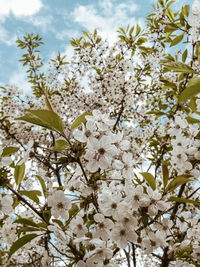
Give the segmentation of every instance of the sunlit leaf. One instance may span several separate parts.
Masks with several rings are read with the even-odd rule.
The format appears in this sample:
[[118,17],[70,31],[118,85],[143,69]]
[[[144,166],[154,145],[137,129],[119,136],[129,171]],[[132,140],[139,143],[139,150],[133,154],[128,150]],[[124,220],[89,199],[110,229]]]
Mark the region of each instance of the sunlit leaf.
[[167,165],[163,164],[162,165],[162,170],[163,178],[163,182],[164,188],[167,186],[169,178],[169,171]]
[[189,66],[181,62],[169,62],[171,63],[167,63],[165,66],[168,70],[177,72],[190,73],[195,73],[196,71],[194,70]]
[[20,218],[16,220],[15,219],[14,223],[23,224],[23,225],[27,225],[31,226],[39,228],[38,227],[38,225],[31,220],[29,219],[24,218]]
[[181,186],[181,185],[191,181],[193,180],[191,180],[189,175],[181,175],[176,177],[168,184],[168,186],[166,188],[166,192],[172,191],[176,189],[177,187]]
[[190,200],[192,199],[181,198],[173,196],[172,195],[169,199],[169,201],[177,202],[182,203],[187,203],[192,204],[198,206],[200,206],[200,201]]
[[38,190],[31,190],[27,191],[23,190],[19,190],[21,191],[17,191],[22,195],[25,195],[26,196],[38,204],[39,204],[40,201],[39,200],[38,196],[41,196],[41,192]]
[[86,122],[86,118],[84,117],[88,115],[92,116],[92,113],[90,112],[86,112],[84,113],[74,120],[74,121],[71,126],[71,130],[73,130],[78,127],[83,123],[84,125]]
[[9,146],[4,148],[2,153],[1,156],[4,157],[8,157],[16,153],[19,149],[18,147]]
[[69,148],[69,146],[68,142],[62,139],[58,140],[55,141],[54,150],[57,151],[61,151],[67,148],[68,146]]
[[154,176],[150,173],[146,172],[141,172],[143,173],[140,173],[144,178],[150,187],[154,190],[156,189],[156,181]]
[[186,48],[182,55],[182,61],[185,62],[187,58],[188,52],[188,50]]
[[15,181],[17,185],[20,185],[24,177],[25,173],[25,163],[21,164],[23,165],[16,165],[15,168],[14,175]]
[[174,46],[181,42],[184,36],[184,34],[182,34],[180,35],[175,37],[171,42],[170,47]]
[[28,243],[33,239],[37,237],[37,234],[29,234],[27,235],[26,235],[20,238],[16,241],[13,244],[10,249],[9,254],[9,258],[19,249],[24,246],[24,245]]
[[47,191],[46,185],[43,178],[38,175],[36,175],[36,177],[38,180],[41,186],[44,196],[46,195],[46,189]]
[[194,77],[190,79],[188,83],[186,88],[182,91],[179,97],[179,102],[184,102],[194,96],[198,94],[199,92],[200,94],[200,77]]
[[37,125],[44,127],[48,129],[57,131],[61,133],[63,133],[64,129],[64,125],[59,115],[49,110],[28,110],[28,114],[25,115],[21,117],[15,118],[18,120],[22,120]]

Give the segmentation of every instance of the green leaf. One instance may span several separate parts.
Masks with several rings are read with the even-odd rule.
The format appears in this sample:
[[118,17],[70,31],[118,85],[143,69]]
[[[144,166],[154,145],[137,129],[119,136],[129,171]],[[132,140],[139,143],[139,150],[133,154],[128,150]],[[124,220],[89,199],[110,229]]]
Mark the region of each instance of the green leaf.
[[136,45],[141,45],[146,42],[147,42],[147,38],[141,37],[137,40]]
[[3,150],[2,154],[0,155],[3,157],[8,157],[12,155],[18,151],[20,149],[18,147],[8,146],[10,147],[5,147]]
[[193,112],[197,112],[197,107],[196,100],[199,98],[193,97],[190,99],[189,106],[192,110]]
[[167,167],[167,165],[163,164],[162,163],[162,168],[163,180],[163,184],[165,189],[167,185],[168,184],[169,176],[169,171]]
[[168,184],[168,186],[166,188],[166,192],[172,191],[174,190],[181,185],[191,181],[191,179],[188,179],[191,177],[188,175],[181,175],[176,177]]
[[166,14],[170,20],[171,21],[173,22],[174,20],[174,16],[175,16],[172,10],[173,9],[168,8],[166,11]]
[[29,198],[38,204],[39,204],[40,201],[39,200],[38,196],[41,196],[41,192],[38,190],[33,190],[27,191],[22,190],[18,191],[19,193],[19,194],[27,196]]
[[19,231],[18,229],[18,234],[21,235],[21,233],[33,232],[37,232],[41,230],[39,229],[34,227],[28,226],[22,226],[24,227],[20,227]]
[[182,55],[182,61],[185,62],[187,58],[188,52],[188,50],[186,48]]
[[186,73],[195,73],[196,71],[194,70],[189,66],[181,62],[172,62],[168,63],[164,66],[171,71]]
[[89,39],[91,39],[89,32],[83,31],[83,34]]
[[138,36],[141,31],[141,27],[137,24],[136,29],[136,36]]
[[122,34],[126,34],[126,31],[121,27],[119,27],[119,32],[124,33]]
[[46,196],[46,189],[47,191],[46,185],[44,181],[44,179],[41,179],[43,178],[38,175],[36,175],[36,177],[38,180],[41,186],[44,196]]
[[27,225],[35,227],[39,228],[38,227],[38,225],[31,220],[23,218],[20,218],[16,220],[15,219],[14,223],[19,223],[20,224]]
[[27,114],[24,116],[16,118],[16,120],[21,120],[32,123],[33,124],[41,126],[51,130],[57,131],[61,133],[65,132],[64,131],[64,126],[62,121],[58,114],[55,113],[49,110],[28,110],[28,114]]
[[133,32],[135,27],[133,25],[129,31],[129,36],[131,36]]
[[145,172],[141,172],[143,173],[140,173],[144,178],[150,187],[154,190],[156,189],[156,183],[155,178],[151,173]]
[[169,198],[169,201],[177,202],[182,203],[188,203],[198,206],[200,206],[200,202],[198,201],[193,200],[184,198],[181,198],[173,196]]
[[190,12],[190,6],[188,5],[186,5],[182,7],[182,12],[184,16],[188,17]]
[[57,219],[52,219],[52,221],[58,224],[61,228],[65,226],[64,225],[62,221]]
[[55,151],[60,151],[65,150],[68,146],[69,148],[69,146],[68,142],[62,139],[58,139],[60,140],[56,140],[54,148]]
[[185,101],[199,93],[200,93],[200,77],[194,77],[190,79],[187,86],[181,93],[179,97],[179,102],[185,102]]
[[47,89],[45,92],[45,102],[46,106],[48,109],[50,111],[55,113],[52,105],[49,99]]
[[73,130],[78,127],[83,123],[84,124],[86,123],[86,119],[85,116],[90,115],[88,116],[92,116],[92,112],[86,112],[84,113],[74,120],[74,121],[71,126],[71,130]]
[[15,168],[14,175],[15,181],[17,185],[20,185],[22,180],[23,180],[25,173],[25,163],[21,164],[23,165],[16,165]]
[[27,235],[26,235],[20,238],[16,241],[13,244],[10,249],[9,254],[9,258],[19,249],[26,244],[36,237],[37,237],[37,234],[29,234]]
[[43,216],[48,223],[51,217],[51,213],[50,210],[44,210],[42,214],[43,214]]
[[189,116],[187,117],[186,118],[188,122],[189,123],[193,123],[191,124],[196,123],[200,123],[200,120]]
[[69,211],[69,216],[70,218],[76,214],[78,214],[76,213],[80,210],[79,209],[77,205],[73,203],[71,209]]
[[158,116],[159,117],[163,115],[167,115],[165,113],[159,110],[153,110],[155,111],[150,111],[145,114],[154,114]]
[[182,34],[180,35],[175,37],[171,42],[170,47],[174,46],[181,42],[184,36],[184,34]]

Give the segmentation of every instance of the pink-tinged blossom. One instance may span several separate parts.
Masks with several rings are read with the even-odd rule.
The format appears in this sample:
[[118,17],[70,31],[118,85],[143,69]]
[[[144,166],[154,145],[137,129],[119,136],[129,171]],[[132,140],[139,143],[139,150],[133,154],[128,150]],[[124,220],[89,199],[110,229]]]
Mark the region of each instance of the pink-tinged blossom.
[[99,213],[94,215],[94,219],[96,223],[95,227],[94,228],[93,237],[96,238],[100,238],[105,241],[107,241],[110,237],[110,231],[114,226],[114,225],[113,221],[109,219],[104,217],[102,214]]
[[82,130],[76,129],[75,131],[74,129],[73,135],[76,140],[80,142],[86,143],[89,140],[94,137],[99,133],[96,132],[96,128],[95,124],[90,121],[88,121],[87,120],[86,125],[82,124]]
[[132,230],[124,225],[120,224],[115,224],[115,226],[111,232],[111,240],[115,242],[119,248],[125,248],[127,246],[128,242],[131,242],[136,243],[137,241],[137,237],[138,237],[134,230]]
[[97,126],[99,130],[104,132],[105,131],[107,132],[111,126],[112,127],[114,125],[115,121],[110,119],[108,114],[102,114],[99,110],[95,110],[92,112],[93,116],[86,116],[87,121],[89,121],[93,123]]
[[200,160],[200,142],[199,140],[195,140],[192,145],[192,147],[191,147],[187,150],[188,154],[193,156],[196,160]]
[[124,202],[121,202],[122,199],[119,194],[112,194],[108,192],[109,193],[104,193],[100,195],[98,201],[99,207],[104,216],[111,216],[114,218],[127,206],[129,205]]
[[51,207],[51,213],[55,218],[59,218],[60,217],[66,220],[69,218],[68,210],[70,209],[71,205],[71,201],[65,197],[65,195],[63,191],[59,190],[57,191],[55,191],[52,195],[48,197],[47,202],[48,202],[48,206]]
[[170,204],[165,201],[160,198],[162,198],[162,194],[156,190],[153,190],[149,187],[147,187],[147,194],[144,194],[141,199],[141,206],[148,207],[148,214],[151,216],[157,215],[158,211],[163,211],[169,208]]
[[81,216],[76,216],[75,219],[72,220],[70,224],[70,229],[71,229],[73,234],[75,234],[78,238],[81,237],[85,236],[85,235],[88,231],[87,227],[84,224],[84,222]]
[[102,136],[99,140],[95,138],[89,140],[87,144],[87,150],[84,156],[85,159],[88,160],[87,166],[86,166],[89,171],[93,173],[97,171],[99,168],[103,170],[107,169],[107,168],[111,167],[111,163],[113,159],[113,158],[118,152],[118,150],[115,145],[112,144],[112,139],[108,136]]
[[182,129],[187,129],[185,128],[189,125],[188,124],[187,120],[183,118],[180,116],[175,116],[175,120],[173,124],[172,123],[172,128],[169,129],[168,132],[171,136],[176,136],[176,135],[181,133]]
[[167,245],[164,234],[163,236],[162,233],[163,232],[157,231],[155,233],[153,232],[147,232],[149,233],[143,232],[142,235],[142,240],[141,245],[144,250],[146,254],[150,254],[153,250],[161,246],[162,247],[168,246]]
[[132,210],[138,210],[141,205],[142,205],[144,201],[142,197],[144,196],[144,190],[142,185],[138,185],[137,187],[134,187],[133,184],[132,184],[128,182],[128,183],[125,184],[125,190],[127,197],[126,195],[125,201],[129,204],[130,204]]

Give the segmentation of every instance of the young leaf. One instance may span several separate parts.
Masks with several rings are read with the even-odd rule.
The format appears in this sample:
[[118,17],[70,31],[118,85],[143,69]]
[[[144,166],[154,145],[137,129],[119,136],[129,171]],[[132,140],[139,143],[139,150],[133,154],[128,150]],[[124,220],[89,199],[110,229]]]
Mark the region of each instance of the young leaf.
[[200,206],[200,202],[198,201],[193,200],[184,198],[174,197],[176,196],[171,196],[169,199],[169,201],[172,201],[182,203],[188,203],[198,206]]
[[168,183],[169,177],[169,171],[166,165],[164,163],[162,166],[163,181],[163,183],[165,189]]
[[73,130],[78,127],[83,123],[85,124],[86,122],[86,118],[84,117],[88,115],[92,116],[92,113],[90,112],[86,112],[84,113],[74,120],[74,121],[71,126],[71,130]]
[[179,72],[188,73],[195,73],[196,71],[194,70],[189,66],[181,62],[172,62],[168,63],[164,66],[171,71]]
[[58,140],[56,140],[54,148],[55,151],[61,151],[67,148],[68,146],[69,148],[69,146],[68,142],[62,139]]
[[184,34],[182,34],[180,35],[175,37],[171,42],[170,47],[174,46],[181,42],[184,36]]
[[20,184],[24,177],[25,173],[25,163],[21,164],[23,165],[16,165],[15,167],[14,176],[16,184],[16,185],[20,185]]
[[47,89],[45,92],[45,102],[46,106],[49,111],[54,112],[53,106],[52,105],[49,99]]
[[44,210],[42,214],[43,214],[43,216],[48,223],[51,217],[51,213],[50,210]]
[[44,196],[46,196],[46,189],[47,191],[46,185],[44,181],[44,179],[43,179],[38,175],[36,175],[36,177],[38,180],[41,186]]
[[192,123],[192,124],[196,123],[200,123],[200,120],[189,116],[186,117],[186,118],[188,122],[188,123]]
[[181,175],[176,177],[168,184],[168,186],[166,188],[166,192],[172,191],[174,190],[181,185],[191,181],[191,179],[188,179],[191,177],[188,175]]
[[9,258],[19,249],[26,244],[36,237],[37,237],[37,234],[30,234],[26,235],[18,239],[16,239],[18,240],[14,242],[10,249],[9,256]]
[[185,102],[185,101],[199,93],[200,93],[200,77],[194,77],[190,79],[187,86],[181,93],[179,97],[179,102]]
[[38,227],[38,225],[31,220],[29,219],[24,218],[20,218],[16,220],[15,219],[14,223],[23,224],[23,225],[27,225],[31,226],[39,228]]
[[22,195],[28,196],[27,197],[29,198],[38,204],[39,204],[40,201],[39,200],[38,196],[41,196],[41,192],[38,190],[34,190],[24,191],[22,190],[18,192]]
[[190,6],[188,5],[186,5],[182,7],[182,12],[184,16],[188,17],[190,12]]
[[151,173],[145,172],[141,172],[143,173],[140,173],[144,178],[150,187],[154,190],[156,189],[156,183],[155,178]]
[[188,52],[188,50],[186,48],[182,55],[182,61],[185,62],[187,58]]
[[55,113],[49,110],[28,110],[28,114],[27,114],[24,116],[16,118],[17,120],[21,120],[29,122],[33,124],[41,126],[47,128],[51,130],[57,131],[61,133],[63,133],[64,129],[64,126],[62,121],[58,114]]
[[141,31],[141,27],[137,24],[136,29],[136,36],[138,36]]
[[0,155],[3,157],[8,157],[12,155],[18,151],[20,149],[18,147],[8,146],[10,147],[5,147],[3,150],[2,154]]

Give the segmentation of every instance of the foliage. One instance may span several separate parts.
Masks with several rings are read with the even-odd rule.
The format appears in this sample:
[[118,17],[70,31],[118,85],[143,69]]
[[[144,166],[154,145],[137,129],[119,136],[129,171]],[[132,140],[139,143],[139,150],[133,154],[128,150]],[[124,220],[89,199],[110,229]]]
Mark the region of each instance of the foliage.
[[72,40],[71,44],[74,48],[74,54],[69,63],[61,54],[50,60],[49,67],[46,73],[42,72],[43,63],[38,49],[43,43],[40,35],[26,34],[23,39],[17,41],[19,47],[26,51],[21,60],[27,69],[28,78],[34,93],[30,96],[24,95],[14,86],[2,87],[0,95],[0,134],[1,138],[0,157],[0,183],[2,195],[0,197],[0,266],[76,266],[80,267],[105,266],[156,266],[168,267],[177,266],[200,266],[200,221],[199,217],[200,197],[199,193],[200,155],[200,25],[200,1],[195,1],[192,7],[185,5],[177,12],[174,7],[174,0],[158,0],[152,13],[148,15],[146,27],[142,29],[139,25],[118,29],[119,37],[115,44],[110,44],[101,38],[95,29],[93,33],[83,32],[83,36]]

